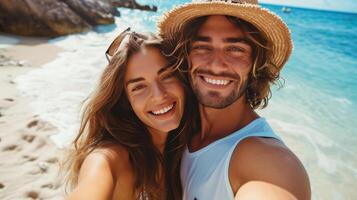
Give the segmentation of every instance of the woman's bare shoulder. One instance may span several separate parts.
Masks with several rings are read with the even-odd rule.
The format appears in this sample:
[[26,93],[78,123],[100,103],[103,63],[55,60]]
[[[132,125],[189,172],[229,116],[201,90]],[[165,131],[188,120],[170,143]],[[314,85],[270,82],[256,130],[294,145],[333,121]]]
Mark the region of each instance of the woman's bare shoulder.
[[92,152],[87,156],[90,156],[97,157],[101,159],[105,159],[108,163],[113,171],[114,174],[123,170],[129,166],[130,165],[129,156],[128,150],[121,145],[117,144],[113,144],[107,143],[108,144],[104,144],[99,147],[98,147]]
[[76,188],[67,198],[67,200],[71,200],[74,199],[78,200],[83,199],[112,199],[113,195],[115,195],[116,185],[119,175],[127,173],[129,164],[129,158],[128,153],[126,149],[118,145],[111,145],[107,144],[101,146],[97,148],[87,155],[82,164],[79,173],[78,184]]

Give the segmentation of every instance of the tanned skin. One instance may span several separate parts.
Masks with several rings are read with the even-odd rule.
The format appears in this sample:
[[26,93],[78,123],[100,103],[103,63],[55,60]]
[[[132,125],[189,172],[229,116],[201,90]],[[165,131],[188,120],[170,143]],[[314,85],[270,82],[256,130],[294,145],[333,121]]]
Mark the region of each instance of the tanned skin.
[[[244,91],[248,80],[248,75],[252,68],[252,49],[244,40],[243,32],[224,16],[210,16],[205,23],[201,26],[195,39],[191,46],[189,55],[191,84],[200,103],[201,129],[200,133],[194,135],[189,145],[189,150],[192,152],[200,149],[219,139],[231,134],[247,125],[259,117],[246,100]],[[307,173],[298,158],[281,142],[275,139],[251,137],[240,142],[234,151],[229,166],[229,179],[235,199],[244,200],[265,200],[276,199],[287,200],[292,199],[307,200],[311,199],[310,185]],[[213,79],[222,83],[229,81],[229,84],[222,86],[213,85],[206,81]],[[227,105],[226,99],[233,97],[238,98]]]

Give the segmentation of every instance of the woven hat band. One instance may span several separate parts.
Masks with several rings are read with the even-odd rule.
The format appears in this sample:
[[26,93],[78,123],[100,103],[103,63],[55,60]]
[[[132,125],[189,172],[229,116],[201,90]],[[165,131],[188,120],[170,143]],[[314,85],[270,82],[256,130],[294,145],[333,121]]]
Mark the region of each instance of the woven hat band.
[[215,2],[224,2],[229,3],[244,4],[258,4],[258,1],[256,0],[194,0],[191,2],[196,3],[200,3]]

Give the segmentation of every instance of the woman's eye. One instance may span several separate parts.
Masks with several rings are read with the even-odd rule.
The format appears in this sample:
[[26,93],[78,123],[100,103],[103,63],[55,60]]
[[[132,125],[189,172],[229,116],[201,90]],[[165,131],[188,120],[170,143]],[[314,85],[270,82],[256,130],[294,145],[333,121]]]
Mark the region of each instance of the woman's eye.
[[131,91],[133,92],[136,91],[140,90],[146,87],[143,85],[138,85],[134,87],[134,89],[133,87]]

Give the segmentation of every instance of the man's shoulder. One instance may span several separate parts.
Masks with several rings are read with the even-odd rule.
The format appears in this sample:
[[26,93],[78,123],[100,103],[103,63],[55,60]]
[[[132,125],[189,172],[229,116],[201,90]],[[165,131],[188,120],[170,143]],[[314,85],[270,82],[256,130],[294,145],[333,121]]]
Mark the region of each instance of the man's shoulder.
[[294,195],[300,197],[297,199],[309,199],[305,197],[310,195],[310,188],[308,176],[301,162],[293,152],[279,140],[272,138],[251,137],[241,141],[232,154],[230,165],[230,179],[236,179],[236,181],[233,180],[239,187],[251,181],[262,181],[273,184],[286,189]]
[[232,158],[232,162],[239,162],[240,167],[244,162],[243,167],[250,166],[246,169],[265,169],[264,171],[270,168],[276,169],[281,167],[286,168],[287,166],[296,167],[303,167],[301,163],[295,154],[284,144],[281,141],[274,138],[253,137],[249,137],[241,141],[236,147],[233,153]]

